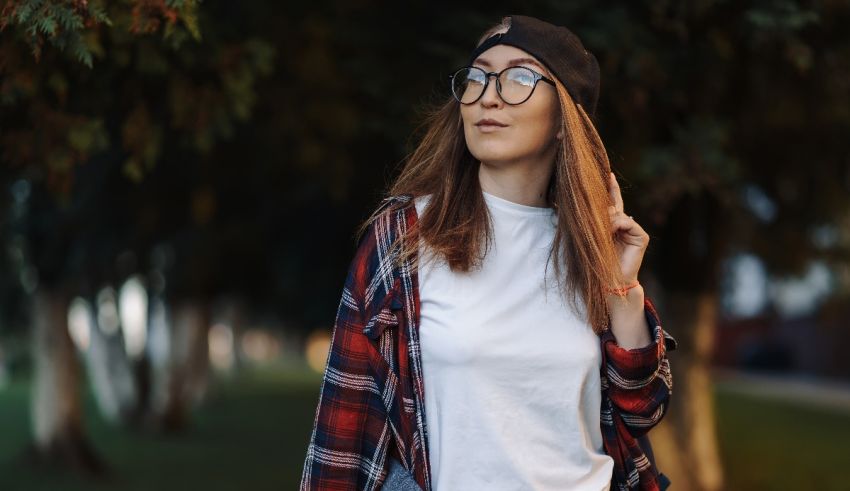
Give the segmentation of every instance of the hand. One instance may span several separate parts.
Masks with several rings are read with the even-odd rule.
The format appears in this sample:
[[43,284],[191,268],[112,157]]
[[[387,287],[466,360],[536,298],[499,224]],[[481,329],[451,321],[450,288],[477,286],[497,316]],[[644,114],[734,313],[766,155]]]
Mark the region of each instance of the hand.
[[644,230],[632,217],[625,214],[619,185],[613,172],[609,174],[609,183],[608,187],[612,205],[608,207],[611,228],[624,280],[630,284],[638,279],[638,274],[644,254],[649,242],[649,236]]

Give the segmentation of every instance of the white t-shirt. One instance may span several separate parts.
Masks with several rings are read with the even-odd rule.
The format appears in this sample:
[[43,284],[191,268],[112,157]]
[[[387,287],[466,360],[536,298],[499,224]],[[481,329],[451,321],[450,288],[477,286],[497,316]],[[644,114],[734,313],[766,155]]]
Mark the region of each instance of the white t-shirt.
[[[495,239],[487,253],[482,269],[467,273],[452,273],[444,261],[428,262],[422,256],[419,274],[421,356],[424,376],[426,418],[434,491],[472,490],[609,490],[614,460],[604,452],[600,424],[600,377],[601,355],[599,339],[581,313],[576,314],[559,294],[551,261],[548,268],[547,296],[543,283],[545,261],[554,236],[557,217],[552,208],[531,207],[483,193],[491,214]],[[416,209],[421,217],[430,195],[416,198]],[[424,242],[420,242],[420,254],[428,254]]]

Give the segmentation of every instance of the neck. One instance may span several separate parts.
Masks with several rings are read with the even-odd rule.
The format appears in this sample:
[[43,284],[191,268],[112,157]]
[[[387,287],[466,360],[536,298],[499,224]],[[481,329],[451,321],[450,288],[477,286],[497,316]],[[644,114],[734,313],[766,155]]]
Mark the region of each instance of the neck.
[[539,207],[547,207],[546,194],[554,165],[554,157],[548,160],[549,164],[544,164],[545,160],[534,162],[487,163],[482,161],[479,167],[479,179],[482,190],[498,197],[523,205]]

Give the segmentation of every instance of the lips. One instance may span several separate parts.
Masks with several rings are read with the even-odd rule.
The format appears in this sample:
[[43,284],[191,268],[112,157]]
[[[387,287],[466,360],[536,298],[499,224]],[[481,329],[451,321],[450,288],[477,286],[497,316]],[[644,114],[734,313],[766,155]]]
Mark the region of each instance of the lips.
[[483,127],[504,127],[508,125],[496,120],[487,118],[489,119],[482,119],[475,123],[476,126]]

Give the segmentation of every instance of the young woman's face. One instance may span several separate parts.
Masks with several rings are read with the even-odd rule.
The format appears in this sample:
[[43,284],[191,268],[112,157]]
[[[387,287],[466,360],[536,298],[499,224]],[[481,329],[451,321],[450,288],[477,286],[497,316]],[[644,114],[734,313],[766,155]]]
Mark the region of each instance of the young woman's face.
[[[543,81],[538,82],[530,98],[519,105],[508,105],[498,96],[495,77],[491,77],[488,86],[478,101],[471,104],[461,104],[461,113],[467,146],[471,154],[482,163],[495,164],[539,159],[551,152],[558,133],[558,97],[554,86]],[[516,47],[505,45],[496,45],[484,52],[473,62],[473,66],[481,68],[488,72],[498,72],[510,66],[521,66],[529,68],[551,79],[550,73],[530,54]],[[481,121],[487,119],[494,120],[506,126],[481,125]]]

